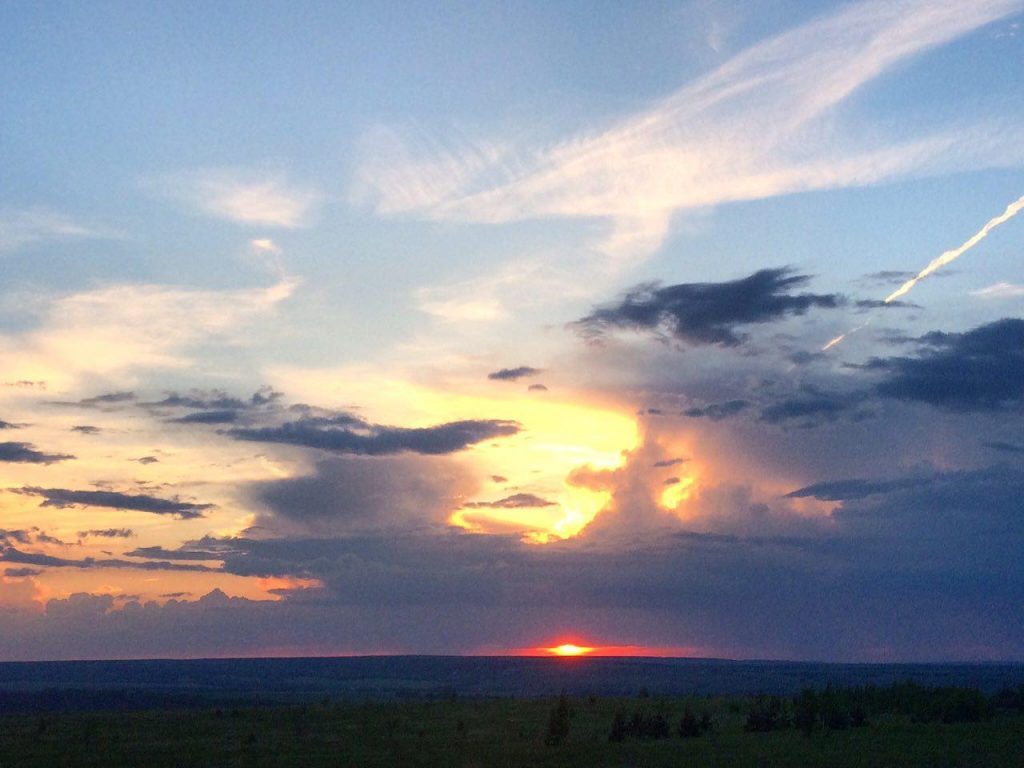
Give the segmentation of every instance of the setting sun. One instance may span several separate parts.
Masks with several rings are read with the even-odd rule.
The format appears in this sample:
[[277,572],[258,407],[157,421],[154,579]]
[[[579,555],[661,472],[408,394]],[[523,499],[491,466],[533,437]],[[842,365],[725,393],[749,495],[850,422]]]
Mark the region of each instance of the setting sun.
[[560,656],[580,656],[588,654],[596,650],[591,647],[584,647],[573,644],[563,644],[555,647],[544,649],[553,655]]

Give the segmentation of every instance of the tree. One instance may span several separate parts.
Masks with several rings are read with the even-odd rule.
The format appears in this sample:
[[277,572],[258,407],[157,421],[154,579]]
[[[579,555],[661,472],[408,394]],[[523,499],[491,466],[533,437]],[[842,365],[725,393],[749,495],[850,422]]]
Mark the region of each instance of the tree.
[[545,742],[548,746],[554,746],[559,744],[567,737],[570,727],[571,710],[568,698],[563,690],[560,695],[557,703],[550,713]]

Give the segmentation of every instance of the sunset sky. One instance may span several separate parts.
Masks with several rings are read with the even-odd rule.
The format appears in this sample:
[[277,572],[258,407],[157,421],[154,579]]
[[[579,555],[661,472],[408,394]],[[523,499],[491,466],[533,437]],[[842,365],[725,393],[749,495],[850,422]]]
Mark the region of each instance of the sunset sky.
[[[0,660],[333,654],[586,652],[861,661],[1024,660],[1024,214],[1024,0],[694,1],[683,2],[239,3],[0,3]],[[942,264],[918,283],[907,282],[946,253]]]

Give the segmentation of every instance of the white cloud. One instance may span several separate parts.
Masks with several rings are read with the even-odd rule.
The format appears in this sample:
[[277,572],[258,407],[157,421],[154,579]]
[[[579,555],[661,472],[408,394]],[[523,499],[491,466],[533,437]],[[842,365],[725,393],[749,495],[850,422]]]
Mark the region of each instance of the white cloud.
[[1020,285],[1004,282],[1000,282],[987,287],[973,291],[972,290],[971,295],[984,299],[1003,299],[1024,297],[1024,285]]
[[[626,265],[656,249],[664,241],[674,212],[804,191],[872,184],[903,176],[978,164],[1002,163],[1021,154],[1014,136],[997,139],[980,127],[911,139],[866,139],[864,129],[842,131],[833,109],[859,88],[908,59],[1022,9],[1022,0],[979,0],[970,4],[929,0],[874,0],[856,4],[748,48],[705,76],[685,86],[649,110],[608,129],[586,133],[550,147],[514,151],[503,141],[440,147],[421,140],[403,144],[394,134],[378,131],[368,145],[370,155],[355,180],[354,197],[372,203],[381,214],[410,214],[433,219],[497,223],[540,218],[602,218],[611,222],[611,235],[595,247],[617,264]],[[964,135],[971,133],[980,149],[964,155]]]
[[83,225],[65,215],[46,209],[33,208],[24,210],[9,210],[0,212],[0,254],[11,252],[36,243],[51,240],[88,239],[118,237],[116,233]]
[[318,190],[295,186],[280,175],[260,173],[237,169],[206,169],[175,174],[166,177],[155,185],[166,196],[183,201],[208,215],[238,223],[285,228],[299,228],[307,225],[314,216],[323,198]]

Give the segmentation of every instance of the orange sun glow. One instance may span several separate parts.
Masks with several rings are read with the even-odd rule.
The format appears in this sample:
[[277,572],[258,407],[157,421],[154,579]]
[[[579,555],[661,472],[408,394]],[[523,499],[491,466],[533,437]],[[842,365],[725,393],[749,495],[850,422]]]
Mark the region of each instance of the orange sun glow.
[[564,644],[557,646],[543,649],[549,653],[556,656],[582,656],[592,652],[596,649],[592,647],[579,646],[574,644]]

